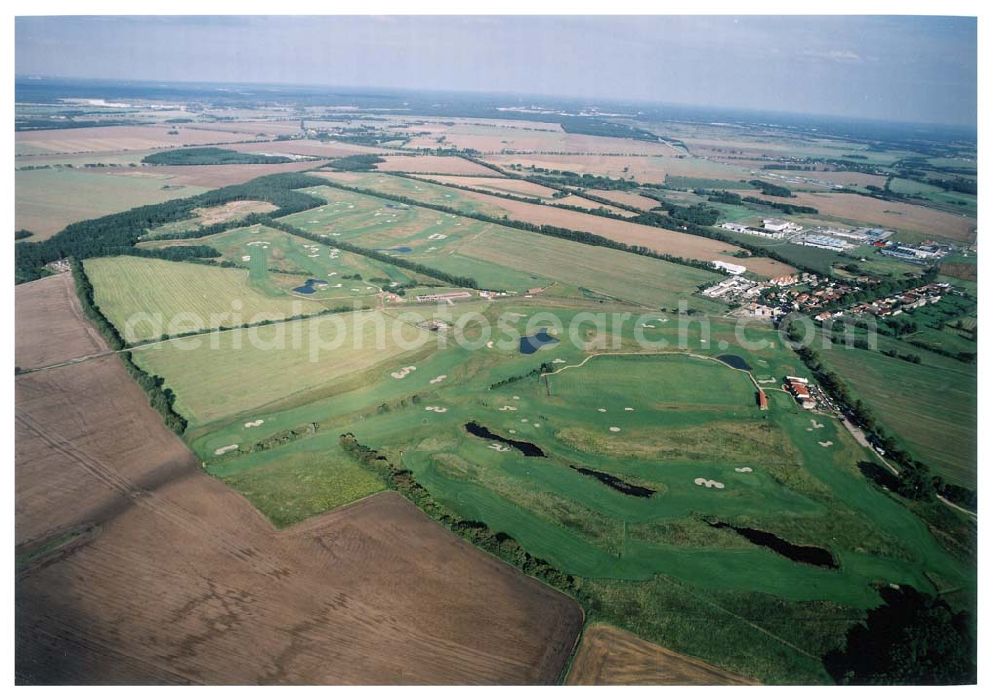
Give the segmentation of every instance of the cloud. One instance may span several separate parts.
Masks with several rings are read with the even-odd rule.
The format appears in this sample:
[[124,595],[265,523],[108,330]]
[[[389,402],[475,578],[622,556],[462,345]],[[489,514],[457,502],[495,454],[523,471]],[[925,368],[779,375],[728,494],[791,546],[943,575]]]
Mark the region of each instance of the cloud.
[[862,57],[854,51],[833,49],[825,50],[818,50],[806,49],[799,52],[799,56],[803,57],[823,60],[846,64],[851,64],[863,62]]

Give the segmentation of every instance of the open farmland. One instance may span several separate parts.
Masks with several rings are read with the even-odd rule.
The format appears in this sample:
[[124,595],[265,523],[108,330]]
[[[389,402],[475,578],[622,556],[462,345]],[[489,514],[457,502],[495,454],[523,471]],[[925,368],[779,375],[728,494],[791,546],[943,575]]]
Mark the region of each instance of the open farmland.
[[[726,260],[739,250],[737,246],[717,240],[585,213],[454,189],[454,198],[448,205],[459,210],[472,211],[499,208],[513,219],[537,225],[550,225],[568,229],[593,233],[621,243],[646,247],[657,252],[703,261]],[[406,186],[406,197],[438,204],[442,195],[440,187],[433,189],[431,183],[422,188],[396,184],[391,177],[383,180],[376,175],[352,175],[345,179],[337,175],[329,175],[330,179],[341,180],[362,188],[393,193],[401,186]],[[759,274],[772,277],[793,272],[791,267],[771,259],[751,257],[739,260],[740,264]]]
[[[574,645],[582,620],[579,608],[570,600],[446,532],[393,493],[373,497],[279,534],[234,491],[199,472],[190,453],[163,425],[114,355],[28,374],[17,379],[17,680],[32,683],[318,683],[551,683],[557,679]],[[26,286],[22,301],[35,308],[35,292],[47,297],[66,277],[54,277]],[[84,333],[78,310],[65,303],[55,315]],[[43,359],[22,352],[18,360],[36,364]],[[50,338],[43,331],[30,346],[41,346]]]
[[919,365],[886,356],[876,351],[866,351],[837,346],[823,352],[822,357],[847,382],[852,392],[872,408],[879,419],[912,451],[915,458],[925,461],[932,469],[968,487],[976,485],[976,367],[880,337],[879,349],[887,349],[891,346],[905,353],[915,353],[925,360]]
[[719,669],[699,660],[676,653],[643,640],[631,633],[604,624],[590,624],[585,630],[571,670],[567,678],[567,685],[743,685],[751,682],[741,677]]
[[323,310],[325,306],[310,300],[279,295],[269,296],[252,287],[245,270],[216,268],[195,264],[125,256],[87,260],[85,267],[95,289],[95,301],[127,341],[132,342],[159,338],[162,334],[173,335],[193,331],[235,326],[267,319],[276,320],[303,314],[312,314]]
[[456,156],[392,155],[384,156],[384,162],[378,163],[376,167],[378,171],[454,175],[470,175],[482,177],[500,176],[492,170],[470,161]]
[[161,125],[157,126],[106,126],[90,128],[29,131],[17,132],[15,139],[15,154],[20,155],[42,155],[56,153],[109,152],[118,151],[143,150],[233,142],[253,139],[246,134],[223,131],[212,131],[182,126]]
[[604,190],[596,189],[591,189],[586,191],[592,195],[629,206],[642,209],[648,211],[661,205],[658,200],[639,194],[623,191]]
[[[77,357],[99,353],[107,348],[97,331],[88,323],[82,322],[73,279],[69,273],[55,275],[17,286],[15,293],[15,326],[14,331],[15,365],[23,370],[53,364]],[[39,336],[44,336],[47,341],[37,342]]]
[[138,206],[193,196],[208,190],[200,186],[176,183],[165,177],[137,177],[104,170],[83,170],[58,168],[15,172],[15,225],[17,229],[27,229],[36,234],[33,240],[46,239],[72,223],[126,210]]

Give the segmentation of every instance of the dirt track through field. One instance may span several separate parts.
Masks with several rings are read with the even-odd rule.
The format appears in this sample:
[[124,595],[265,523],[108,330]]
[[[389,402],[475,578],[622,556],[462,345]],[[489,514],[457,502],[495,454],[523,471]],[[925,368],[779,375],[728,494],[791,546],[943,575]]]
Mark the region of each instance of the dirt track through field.
[[[548,683],[557,680],[579,632],[583,616],[575,602],[480,551],[450,533],[395,493],[382,493],[279,533],[238,494],[201,472],[192,454],[162,423],[114,355],[16,378],[16,676],[19,683]],[[66,291],[64,278],[53,277],[20,289],[17,301],[29,309],[46,300],[51,324],[76,325],[77,337],[87,337],[72,295],[60,306],[51,299]],[[44,354],[45,326],[39,322],[31,332],[20,326],[18,350],[23,361],[37,363]]]

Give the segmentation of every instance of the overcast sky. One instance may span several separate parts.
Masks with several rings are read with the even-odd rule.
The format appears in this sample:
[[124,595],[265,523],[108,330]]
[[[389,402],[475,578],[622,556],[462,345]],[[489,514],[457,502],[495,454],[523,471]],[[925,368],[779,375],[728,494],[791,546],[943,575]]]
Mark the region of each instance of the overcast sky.
[[19,75],[224,82],[250,82],[487,91],[649,101],[968,125],[976,123],[976,22],[965,18],[865,17],[63,17],[16,19],[16,70]]

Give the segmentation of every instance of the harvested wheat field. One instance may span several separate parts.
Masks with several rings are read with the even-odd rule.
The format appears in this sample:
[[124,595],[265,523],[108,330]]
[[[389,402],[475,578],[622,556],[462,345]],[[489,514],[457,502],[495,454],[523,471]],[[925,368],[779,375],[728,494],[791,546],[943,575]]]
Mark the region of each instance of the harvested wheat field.
[[[456,538],[395,493],[379,494],[279,533],[241,496],[201,472],[189,451],[162,423],[115,355],[25,374],[16,378],[16,678],[19,683],[255,683],[380,684],[403,683],[550,683],[557,680],[578,636],[583,616],[575,602]],[[57,309],[51,287],[66,283],[64,277],[53,277],[19,288],[18,302],[29,308],[49,307],[84,336],[77,308]],[[43,326],[25,330],[25,347],[42,346],[49,338]],[[24,349],[25,362],[41,360]]]
[[247,134],[204,130],[197,128],[164,124],[156,126],[105,126],[88,128],[22,131],[15,134],[15,155],[57,153],[114,152],[224,143],[247,140]]
[[377,171],[393,172],[463,175],[474,175],[484,177],[501,177],[498,173],[488,168],[460,157],[452,156],[426,156],[390,155],[384,157],[385,161],[376,166]]
[[566,682],[571,685],[745,685],[754,682],[691,657],[676,653],[642,639],[629,632],[605,624],[591,624],[584,632],[580,646]]

